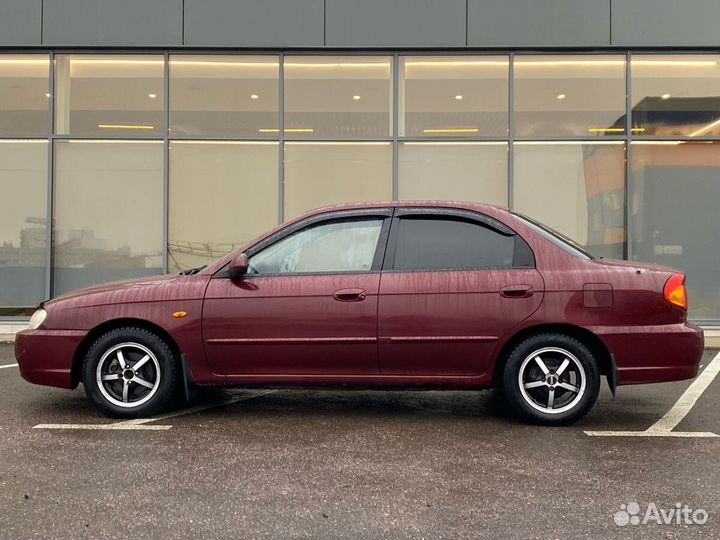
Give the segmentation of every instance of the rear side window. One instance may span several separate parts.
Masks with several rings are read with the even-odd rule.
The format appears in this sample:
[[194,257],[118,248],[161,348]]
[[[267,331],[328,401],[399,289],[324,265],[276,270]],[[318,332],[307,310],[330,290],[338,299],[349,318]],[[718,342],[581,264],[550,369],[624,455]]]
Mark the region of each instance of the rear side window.
[[535,266],[532,253],[526,243],[516,234],[504,234],[488,226],[471,220],[439,217],[413,217],[400,218],[395,226],[398,227],[395,245],[393,269],[400,271],[427,270],[450,270],[525,267]]

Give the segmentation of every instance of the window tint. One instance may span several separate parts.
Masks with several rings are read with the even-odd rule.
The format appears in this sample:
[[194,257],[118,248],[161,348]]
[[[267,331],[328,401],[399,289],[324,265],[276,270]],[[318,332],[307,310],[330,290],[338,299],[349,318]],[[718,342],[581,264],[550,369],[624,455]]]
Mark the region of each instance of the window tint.
[[595,259],[595,256],[567,236],[522,214],[513,212],[514,215],[525,223],[530,228],[544,238],[573,256],[587,260]]
[[515,235],[504,235],[493,229],[473,221],[449,218],[412,217],[401,219],[398,224],[397,240],[393,267],[397,270],[430,270],[453,269],[502,268],[515,266],[516,238],[521,246],[518,251],[524,252],[524,262],[528,262],[525,243]]
[[382,218],[367,218],[363,219],[334,221],[307,227],[269,246],[251,257],[249,263],[249,274],[280,274],[299,273],[367,271],[371,269],[382,225]]

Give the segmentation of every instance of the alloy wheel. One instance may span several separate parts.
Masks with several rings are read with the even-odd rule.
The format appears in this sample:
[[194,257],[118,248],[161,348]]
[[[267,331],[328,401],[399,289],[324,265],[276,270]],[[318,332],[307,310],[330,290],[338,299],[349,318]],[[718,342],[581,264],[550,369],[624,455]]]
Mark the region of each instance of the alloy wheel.
[[103,354],[96,368],[96,380],[98,388],[105,399],[114,405],[125,408],[137,407],[149,401],[159,389],[161,377],[160,364],[155,354],[148,348],[138,343],[128,342],[113,346]]
[[555,347],[544,347],[533,352],[526,357],[522,363],[518,375],[518,382],[521,395],[528,405],[537,410],[549,414],[558,414],[572,409],[579,403],[585,392],[587,382],[585,370],[576,356],[566,349]]

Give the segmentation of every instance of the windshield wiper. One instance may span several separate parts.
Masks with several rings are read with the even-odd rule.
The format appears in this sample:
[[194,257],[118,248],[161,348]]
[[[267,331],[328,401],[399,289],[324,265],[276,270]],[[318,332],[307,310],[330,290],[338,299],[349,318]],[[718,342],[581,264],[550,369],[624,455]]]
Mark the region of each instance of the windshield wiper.
[[178,274],[183,275],[192,275],[196,274],[201,271],[207,267],[207,265],[203,265],[203,266],[198,267],[182,271]]

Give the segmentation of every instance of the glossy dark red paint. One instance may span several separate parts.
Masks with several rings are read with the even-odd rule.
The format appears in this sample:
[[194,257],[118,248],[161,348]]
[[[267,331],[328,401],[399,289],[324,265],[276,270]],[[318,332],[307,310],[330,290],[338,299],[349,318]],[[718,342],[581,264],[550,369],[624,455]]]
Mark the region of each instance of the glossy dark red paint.
[[[535,269],[503,269],[499,270],[424,272],[383,272],[380,288],[380,302],[378,316],[378,330],[381,373],[390,375],[479,376],[489,370],[493,351],[498,341],[516,325],[528,317],[541,305],[544,289],[542,277]],[[500,292],[511,287],[517,287],[533,292],[530,296],[506,297]]]
[[[197,274],[186,276],[162,276],[87,288],[46,302],[47,318],[39,329],[20,332],[16,339],[16,354],[23,377],[33,383],[69,388],[77,384],[78,365],[91,342],[106,329],[121,325],[145,325],[168,337],[186,358],[193,380],[199,384],[281,384],[418,385],[473,388],[492,384],[494,372],[515,337],[548,328],[593,334],[607,354],[605,369],[614,356],[621,385],[694,378],[703,347],[703,331],[686,321],[686,311],[668,304],[663,295],[664,285],[676,270],[628,261],[585,260],[572,255],[543,238],[506,210],[491,206],[441,202],[395,202],[339,206],[310,212],[288,223],[284,228],[334,212],[406,207],[465,209],[487,215],[507,225],[525,239],[535,255],[535,268],[470,271],[408,272],[375,271],[357,274],[220,277],[234,257],[281,230],[281,226]],[[187,311],[186,318],[171,317],[175,311]]]
[[[206,292],[203,318],[206,357],[214,372],[230,375],[255,374],[287,375],[296,374],[327,375],[356,374],[379,374],[377,343],[377,315],[380,272],[367,274],[248,277],[242,280],[212,279]],[[336,292],[356,287],[366,292],[363,301],[337,301],[333,296]]]

